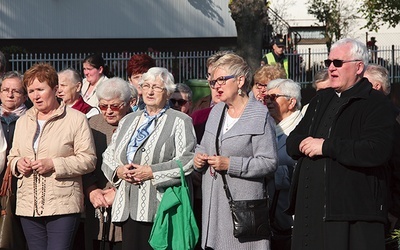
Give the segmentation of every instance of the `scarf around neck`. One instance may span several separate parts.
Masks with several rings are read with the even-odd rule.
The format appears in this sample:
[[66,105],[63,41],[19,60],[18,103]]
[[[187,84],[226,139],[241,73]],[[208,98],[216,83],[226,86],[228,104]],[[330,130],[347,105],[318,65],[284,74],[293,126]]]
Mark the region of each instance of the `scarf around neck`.
[[279,123],[276,126],[276,137],[278,137],[284,134],[289,135],[290,132],[295,128],[302,118],[303,116],[300,110],[298,110],[294,112],[289,116],[284,119]]
[[138,148],[150,135],[154,130],[155,128],[155,121],[161,116],[165,113],[169,106],[165,106],[158,114],[151,116],[149,115],[146,109],[145,108],[143,113],[144,119],[144,121],[142,122],[134,133],[128,145],[127,152],[127,158],[128,162],[132,163],[136,152]]
[[24,103],[14,110],[10,111],[6,110],[3,106],[0,106],[0,114],[3,120],[8,124],[16,120],[26,112],[27,108]]

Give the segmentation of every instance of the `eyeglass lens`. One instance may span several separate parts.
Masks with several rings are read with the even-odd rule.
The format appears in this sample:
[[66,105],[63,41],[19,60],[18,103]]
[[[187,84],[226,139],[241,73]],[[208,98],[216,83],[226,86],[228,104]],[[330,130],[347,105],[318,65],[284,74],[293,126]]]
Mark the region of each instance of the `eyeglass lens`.
[[267,100],[275,101],[278,96],[275,94],[271,94],[269,95],[265,95],[264,99]]
[[329,67],[331,64],[332,62],[334,66],[337,67],[342,67],[344,62],[343,60],[337,60],[339,59],[332,60],[328,59],[324,61],[326,67]]
[[214,88],[216,83],[218,83],[220,85],[225,85],[227,80],[234,78],[236,77],[234,75],[230,75],[228,76],[221,76],[214,80],[209,81],[209,84],[211,88]]
[[99,107],[99,109],[103,111],[108,111],[106,110],[111,109],[113,111],[119,111],[122,105],[122,104],[117,105],[115,104],[100,104]]
[[170,99],[171,102],[174,106],[177,102],[179,106],[182,106],[186,104],[187,102],[187,100],[181,99],[177,100],[179,99]]
[[8,94],[10,93],[14,95],[20,95],[24,92],[14,89],[5,88],[0,90],[2,91],[0,92],[4,93],[8,93]]
[[289,98],[291,96],[279,94],[269,94],[271,95],[266,95],[264,98],[264,100],[268,100],[268,99],[272,101],[274,101],[278,98],[281,97],[285,97]]

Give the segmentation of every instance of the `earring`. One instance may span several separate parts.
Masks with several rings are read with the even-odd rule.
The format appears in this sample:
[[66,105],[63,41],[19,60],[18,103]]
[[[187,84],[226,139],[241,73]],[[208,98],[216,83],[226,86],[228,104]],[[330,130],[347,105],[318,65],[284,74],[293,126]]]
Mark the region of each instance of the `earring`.
[[241,95],[242,95],[243,91],[242,93],[242,89],[239,88],[238,90],[238,94]]

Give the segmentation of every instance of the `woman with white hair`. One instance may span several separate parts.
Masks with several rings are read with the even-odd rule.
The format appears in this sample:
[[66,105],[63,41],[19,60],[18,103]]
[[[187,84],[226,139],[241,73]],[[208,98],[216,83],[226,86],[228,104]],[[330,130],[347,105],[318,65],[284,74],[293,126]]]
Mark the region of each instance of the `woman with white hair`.
[[293,130],[303,117],[301,111],[301,88],[299,84],[289,79],[276,79],[268,82],[267,89],[268,93],[265,97],[265,101],[270,112],[276,123],[276,131],[277,145],[279,161],[279,165],[274,175],[274,180],[268,182],[268,192],[271,198],[270,213],[270,220],[272,232],[271,245],[271,250],[290,250],[291,246],[291,238],[293,222],[292,216],[283,212],[289,207],[289,191],[291,183],[291,178],[295,165],[295,161],[286,153],[286,139],[289,134]]
[[122,249],[152,249],[148,242],[155,215],[163,193],[170,186],[180,185],[180,169],[176,160],[181,162],[186,176],[192,172],[192,165],[193,153],[196,142],[193,126],[190,117],[183,113],[170,108],[168,104],[169,97],[175,90],[174,78],[166,68],[154,67],[143,74],[139,83],[141,87],[143,100],[146,106],[144,110],[134,112],[124,117],[119,123],[118,128],[114,134],[110,143],[103,155],[102,169],[107,179],[116,187],[117,191],[112,207],[112,221],[122,223]]
[[101,82],[97,88],[96,95],[99,102],[98,108],[101,110],[101,114],[96,115],[90,118],[89,123],[93,134],[96,150],[97,162],[95,171],[84,176],[84,186],[87,199],[85,203],[86,207],[85,232],[85,249],[100,249],[100,240],[104,237],[108,240],[103,244],[107,244],[108,248],[116,250],[121,248],[122,235],[121,231],[121,227],[109,223],[104,223],[104,212],[111,214],[111,207],[115,191],[110,182],[108,182],[101,169],[102,161],[102,154],[106,149],[108,144],[110,144],[112,135],[117,128],[120,121],[126,115],[131,112],[131,101],[136,102],[136,97],[132,101],[131,85],[123,79],[118,77],[114,77]]

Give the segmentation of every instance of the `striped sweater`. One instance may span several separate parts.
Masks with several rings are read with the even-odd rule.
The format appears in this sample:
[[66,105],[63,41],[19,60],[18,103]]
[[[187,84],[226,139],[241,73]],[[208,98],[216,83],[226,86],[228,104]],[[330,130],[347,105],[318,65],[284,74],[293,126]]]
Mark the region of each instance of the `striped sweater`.
[[115,180],[117,167],[128,164],[126,154],[127,146],[139,124],[143,111],[134,112],[124,117],[120,122],[117,130],[113,135],[111,143],[103,154],[103,158],[102,169],[107,179],[117,187],[117,192],[114,200],[112,212],[112,222],[123,222],[127,220],[129,215],[135,221],[153,222],[159,203],[166,188],[176,185],[180,185],[180,169],[176,162],[177,158],[182,162],[185,175],[190,174],[193,169],[192,164],[196,140],[191,118],[185,114],[169,108],[165,113],[156,120],[155,129],[145,141],[138,148],[134,158],[134,163],[141,165],[150,165],[153,172],[154,179],[146,181],[141,185],[133,185],[123,180],[119,179]]

